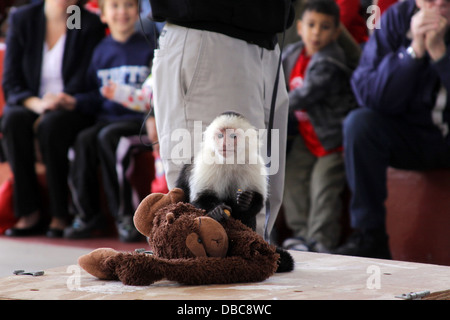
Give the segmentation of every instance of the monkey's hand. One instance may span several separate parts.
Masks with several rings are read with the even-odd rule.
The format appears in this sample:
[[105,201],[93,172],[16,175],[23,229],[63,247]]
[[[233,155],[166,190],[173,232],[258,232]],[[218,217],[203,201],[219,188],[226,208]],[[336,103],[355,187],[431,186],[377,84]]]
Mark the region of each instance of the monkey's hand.
[[249,209],[252,202],[254,196],[254,192],[252,191],[243,191],[240,189],[239,188],[236,194],[236,200],[237,204],[240,208],[242,211],[246,211]]
[[225,221],[230,217],[231,213],[231,208],[223,204],[216,206],[215,208],[208,212],[207,216],[208,216],[219,222]]

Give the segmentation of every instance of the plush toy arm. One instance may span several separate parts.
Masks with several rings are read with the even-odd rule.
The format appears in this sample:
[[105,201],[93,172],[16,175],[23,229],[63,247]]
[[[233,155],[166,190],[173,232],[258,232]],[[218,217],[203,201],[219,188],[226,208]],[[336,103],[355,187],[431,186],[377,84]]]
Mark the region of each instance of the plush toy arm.
[[120,281],[127,285],[144,286],[149,285],[164,278],[164,271],[163,266],[159,263],[160,259],[152,255],[141,253],[121,253],[113,259],[109,259],[108,263],[115,271],[115,273]]
[[277,267],[276,261],[272,261],[270,257],[264,256],[254,257],[254,259],[247,259],[237,256],[232,257],[218,258],[206,257],[186,259],[166,260],[161,259],[159,262],[164,270],[165,277],[169,280],[178,282],[182,284],[193,285],[220,284],[251,282],[257,282],[262,281],[274,274]]
[[164,278],[183,284],[194,285],[235,283],[244,282],[255,282],[262,281],[274,274],[277,267],[276,259],[274,260],[267,256],[261,256],[250,259],[239,257],[214,258],[208,257],[181,259],[162,259],[151,255],[134,253],[121,253],[107,262],[111,268],[115,268],[115,273],[120,281],[127,285],[149,285]]

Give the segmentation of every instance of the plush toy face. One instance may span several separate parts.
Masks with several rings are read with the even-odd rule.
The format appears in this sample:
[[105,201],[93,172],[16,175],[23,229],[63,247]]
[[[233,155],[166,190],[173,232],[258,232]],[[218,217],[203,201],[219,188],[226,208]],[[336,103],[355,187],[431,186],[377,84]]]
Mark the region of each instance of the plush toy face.
[[193,254],[197,257],[225,257],[228,250],[228,236],[220,223],[213,219],[208,217],[199,217],[195,219],[195,223],[198,229],[198,233],[194,232],[190,233],[186,239],[186,245]]
[[183,203],[176,203],[168,206],[158,212],[155,216],[152,229],[148,239],[152,250],[156,256],[168,259],[192,258],[197,257],[225,257],[228,250],[228,237],[222,225],[211,218],[202,215],[204,212],[189,204]]

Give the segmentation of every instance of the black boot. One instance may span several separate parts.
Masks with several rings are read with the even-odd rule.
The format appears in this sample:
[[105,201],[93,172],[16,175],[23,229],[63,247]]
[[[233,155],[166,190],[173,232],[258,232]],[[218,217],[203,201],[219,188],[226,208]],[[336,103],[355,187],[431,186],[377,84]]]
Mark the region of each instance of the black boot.
[[387,259],[391,259],[391,254],[389,248],[388,237],[385,231],[380,229],[371,229],[363,231],[359,230],[355,231],[350,236],[345,243],[333,251],[332,253],[336,254],[345,255],[365,257],[374,258]]

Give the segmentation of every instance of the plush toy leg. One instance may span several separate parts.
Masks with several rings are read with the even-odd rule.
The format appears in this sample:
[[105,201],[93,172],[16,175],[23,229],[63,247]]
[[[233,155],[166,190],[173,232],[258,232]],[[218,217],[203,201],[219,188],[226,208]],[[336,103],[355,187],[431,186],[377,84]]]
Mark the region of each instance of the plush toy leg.
[[78,264],[86,271],[92,275],[100,279],[105,280],[116,280],[118,279],[114,272],[115,270],[110,265],[106,265],[104,262],[120,254],[119,252],[113,249],[109,248],[99,248],[86,255],[81,256],[78,260]]

